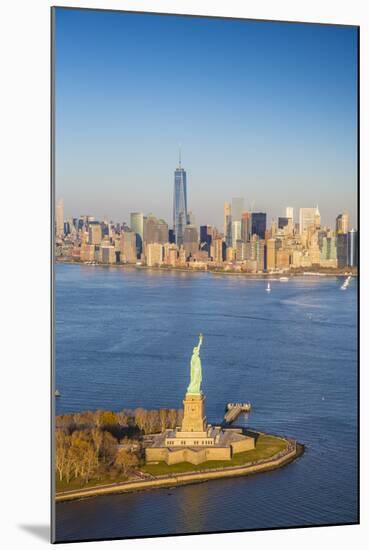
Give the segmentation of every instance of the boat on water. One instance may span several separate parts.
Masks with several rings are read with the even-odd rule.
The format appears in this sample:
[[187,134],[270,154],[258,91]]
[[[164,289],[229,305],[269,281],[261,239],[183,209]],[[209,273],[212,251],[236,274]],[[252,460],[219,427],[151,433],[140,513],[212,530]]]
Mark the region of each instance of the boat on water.
[[341,287],[341,290],[346,290],[348,287],[350,283],[352,277],[351,276],[350,274],[345,280]]
[[266,292],[271,292],[271,286],[269,281],[266,288]]
[[280,277],[279,280],[279,281],[284,282],[288,281],[289,279],[290,278],[283,276],[284,277]]
[[55,395],[54,393],[55,397],[60,397],[61,394],[60,393],[58,389],[56,390],[55,391]]

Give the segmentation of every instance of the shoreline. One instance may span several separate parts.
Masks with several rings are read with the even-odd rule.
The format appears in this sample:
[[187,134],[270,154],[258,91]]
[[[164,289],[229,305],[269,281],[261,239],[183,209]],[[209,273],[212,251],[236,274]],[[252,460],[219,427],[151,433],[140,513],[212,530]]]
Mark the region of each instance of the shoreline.
[[156,489],[166,487],[173,487],[204,482],[218,479],[245,476],[278,469],[287,465],[304,454],[305,446],[295,441],[291,442],[293,447],[287,452],[282,451],[273,456],[258,463],[245,464],[244,466],[234,466],[217,469],[213,469],[159,476],[144,480],[136,480],[119,483],[106,484],[84,489],[77,489],[56,493],[54,498],[56,503],[94,497],[102,495],[126,493]]
[[282,277],[294,278],[295,277],[347,277],[349,273],[354,278],[358,277],[358,273],[348,272],[324,272],[317,271],[293,272],[269,273],[265,272],[261,273],[252,273],[228,270],[205,269],[164,267],[129,264],[114,264],[98,263],[92,264],[80,261],[62,260],[62,261],[55,259],[54,265],[60,264],[73,265],[91,267],[118,268],[132,270],[151,270],[160,272],[173,272],[197,274],[201,273],[213,275],[218,275],[235,276],[259,279],[273,279],[278,280]]

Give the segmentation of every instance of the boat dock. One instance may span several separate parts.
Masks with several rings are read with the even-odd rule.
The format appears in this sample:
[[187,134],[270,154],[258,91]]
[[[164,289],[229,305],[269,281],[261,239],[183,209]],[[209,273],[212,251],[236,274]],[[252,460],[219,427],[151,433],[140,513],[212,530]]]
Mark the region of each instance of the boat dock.
[[230,424],[243,412],[250,412],[251,408],[251,403],[247,402],[245,403],[228,403],[226,406],[226,411],[224,417],[224,423],[229,424]]

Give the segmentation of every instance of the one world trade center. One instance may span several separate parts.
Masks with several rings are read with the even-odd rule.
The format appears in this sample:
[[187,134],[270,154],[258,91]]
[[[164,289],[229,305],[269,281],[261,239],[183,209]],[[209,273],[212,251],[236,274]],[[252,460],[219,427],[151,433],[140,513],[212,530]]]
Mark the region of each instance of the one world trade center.
[[177,246],[181,246],[183,243],[184,230],[187,223],[187,197],[186,174],[185,170],[181,166],[181,151],[179,154],[179,165],[174,174],[174,189],[173,212],[173,228],[175,236],[175,241]]

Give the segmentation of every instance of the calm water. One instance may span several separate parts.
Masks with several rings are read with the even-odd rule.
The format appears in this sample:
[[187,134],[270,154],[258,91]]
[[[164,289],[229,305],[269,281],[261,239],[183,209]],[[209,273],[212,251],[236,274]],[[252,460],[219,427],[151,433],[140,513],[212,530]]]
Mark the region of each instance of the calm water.
[[303,457],[281,470],[248,477],[217,481],[174,489],[103,497],[58,504],[56,514],[57,540],[85,539],[199,532],[350,522],[357,522],[357,439],[356,435],[357,341],[356,280],[345,293],[339,289],[342,279],[326,277],[294,278],[287,282],[273,281],[271,294],[265,292],[265,282],[233,276],[128,270],[76,265],[56,265],[56,385],[62,396],[57,401],[57,414],[90,409],[180,407],[189,378],[189,360],[200,331],[205,335],[201,352],[207,417],[210,422],[220,422],[226,402],[250,400],[254,408],[249,417],[240,418],[239,422],[262,430],[292,436],[307,446]]

